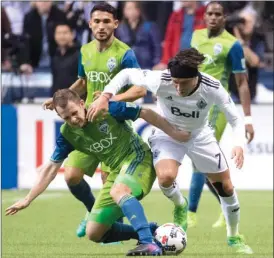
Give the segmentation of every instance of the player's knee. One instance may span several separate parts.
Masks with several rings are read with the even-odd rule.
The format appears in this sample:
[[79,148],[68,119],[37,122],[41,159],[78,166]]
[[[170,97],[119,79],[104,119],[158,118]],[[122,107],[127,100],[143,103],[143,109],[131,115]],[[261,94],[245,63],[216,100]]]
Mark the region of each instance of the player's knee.
[[101,242],[101,240],[103,236],[103,234],[102,233],[92,229],[91,227],[91,229],[87,228],[86,230],[86,234],[89,240],[97,243]]
[[212,183],[214,187],[218,193],[221,197],[228,197],[233,195],[234,189],[234,188],[230,180],[226,181],[220,182],[216,182]]
[[83,174],[84,175],[81,169],[77,168],[69,167],[65,167],[65,172],[64,176],[65,180],[68,185],[76,185],[80,183],[83,178]]
[[160,185],[164,187],[168,187],[171,186],[174,181],[176,177],[176,173],[174,173],[174,171],[169,169],[165,169],[165,170],[158,171],[157,174],[158,181]]
[[126,185],[121,183],[120,183],[113,185],[113,186],[110,191],[110,194],[114,201],[116,202],[120,200],[120,198],[127,194],[130,194],[131,193],[131,189]]

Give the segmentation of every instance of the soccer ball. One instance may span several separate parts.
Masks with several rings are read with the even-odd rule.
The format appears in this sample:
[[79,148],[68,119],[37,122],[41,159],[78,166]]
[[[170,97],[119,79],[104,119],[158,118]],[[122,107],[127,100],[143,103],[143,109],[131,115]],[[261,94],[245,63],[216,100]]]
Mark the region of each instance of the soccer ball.
[[187,242],[187,236],[184,230],[180,227],[172,223],[166,223],[157,228],[154,235],[155,239],[156,240],[158,244],[162,246],[163,252],[166,255],[177,255],[181,253],[185,249]]

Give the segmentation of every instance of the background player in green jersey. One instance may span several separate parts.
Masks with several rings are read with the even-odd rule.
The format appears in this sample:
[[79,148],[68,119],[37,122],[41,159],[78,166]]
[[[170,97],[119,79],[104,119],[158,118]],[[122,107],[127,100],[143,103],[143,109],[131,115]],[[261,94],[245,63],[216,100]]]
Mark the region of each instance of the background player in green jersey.
[[[195,31],[192,38],[192,46],[196,48],[199,52],[203,53],[206,58],[205,62],[201,66],[200,71],[204,72],[212,76],[221,81],[222,85],[228,90],[229,76],[233,73],[236,81],[245,118],[246,135],[248,139],[248,143],[251,142],[254,136],[254,131],[251,120],[250,101],[250,94],[248,86],[243,49],[239,41],[224,29],[226,16],[224,8],[221,2],[212,1],[208,4],[205,15],[205,19],[207,27],[206,29],[198,30]],[[209,188],[219,201],[220,201],[219,197],[212,185],[206,178],[203,173],[198,172],[194,167],[190,188],[189,198],[188,226],[193,228],[197,223],[196,213],[204,184],[206,182]],[[224,114],[219,110],[217,106],[214,106],[210,112],[210,122],[214,129],[217,140],[220,141],[226,126],[227,122]],[[213,227],[225,226],[225,220],[222,212],[219,218]]]
[[[148,223],[139,200],[146,196],[150,191],[156,176],[152,161],[152,154],[147,144],[132,129],[124,120],[128,119],[135,120],[140,117],[158,127],[177,140],[188,141],[190,134],[173,128],[166,120],[151,110],[141,108],[134,104],[122,102],[111,102],[109,110],[110,115],[92,122],[87,122],[85,104],[76,92],[64,88],[55,93],[53,99],[56,111],[61,118],[66,121],[60,128],[61,133],[57,139],[55,149],[50,162],[42,169],[38,180],[24,200],[18,202],[7,209],[5,214],[12,215],[28,206],[32,201],[45,190],[56,175],[64,160],[75,148],[88,156],[94,169],[87,174],[92,176],[99,162],[103,161],[112,169],[89,215],[89,221],[87,225],[87,234],[90,240],[97,242],[109,242],[135,239],[139,239],[140,245],[129,251],[128,255],[161,255],[162,251],[153,241],[152,236],[158,225]],[[115,221],[123,215],[127,217],[132,227]]]
[[[121,70],[125,68],[139,68],[134,52],[125,44],[114,37],[114,32],[118,25],[116,10],[110,5],[106,3],[99,3],[91,10],[89,26],[95,39],[81,47],[78,69],[78,80],[69,88],[74,90],[81,96],[87,93],[86,105],[88,106],[93,100],[95,93],[103,90],[106,84]],[[72,194],[85,205],[89,213],[95,201],[88,183],[83,179],[83,175],[89,171],[93,171],[93,165],[87,155],[78,151],[74,151],[69,157],[65,165],[65,179]],[[117,96],[114,100],[119,101],[133,101],[146,95],[146,91],[140,87],[131,86],[131,88]],[[87,220],[87,215],[77,229],[77,236],[81,237],[85,236],[85,231]],[[44,103],[44,107],[48,109],[53,109],[52,100],[51,98]],[[107,177],[105,173],[110,171],[103,163],[101,167],[103,178]]]

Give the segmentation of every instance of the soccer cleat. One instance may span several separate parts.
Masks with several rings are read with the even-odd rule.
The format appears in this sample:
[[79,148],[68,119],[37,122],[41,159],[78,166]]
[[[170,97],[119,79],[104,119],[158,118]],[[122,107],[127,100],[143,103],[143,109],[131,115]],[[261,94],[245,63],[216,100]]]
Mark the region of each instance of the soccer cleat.
[[237,253],[244,254],[253,254],[253,252],[251,248],[247,245],[245,244],[244,237],[241,235],[236,235],[238,236],[234,236],[228,237],[227,242],[229,246],[235,249]]
[[214,228],[218,228],[225,227],[226,225],[226,223],[225,218],[222,212],[221,213],[218,219],[212,226]]
[[87,212],[84,219],[82,220],[77,229],[76,234],[79,238],[84,237],[86,234],[86,227],[88,219],[89,213],[90,212]]
[[146,244],[141,244],[137,246],[133,249],[132,249],[127,252],[126,256],[161,256],[162,254],[162,250],[157,244],[153,243],[150,243]]
[[174,223],[182,227],[185,232],[187,231],[188,222],[187,221],[188,206],[188,202],[186,197],[184,197],[185,201],[183,205],[181,205],[175,206],[174,211]]
[[187,218],[187,224],[188,228],[196,227],[197,223],[197,216],[196,212],[194,212],[188,211]]

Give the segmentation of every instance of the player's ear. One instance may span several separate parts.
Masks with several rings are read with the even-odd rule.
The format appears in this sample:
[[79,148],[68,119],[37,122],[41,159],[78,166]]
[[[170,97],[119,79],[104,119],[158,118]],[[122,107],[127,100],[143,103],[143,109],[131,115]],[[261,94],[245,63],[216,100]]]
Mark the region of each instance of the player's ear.
[[90,18],[89,23],[89,28],[92,29],[92,18]]
[[83,99],[81,99],[80,102],[80,106],[83,107],[85,106],[85,103]]
[[118,19],[114,21],[114,29],[117,29],[119,25],[119,23]]

